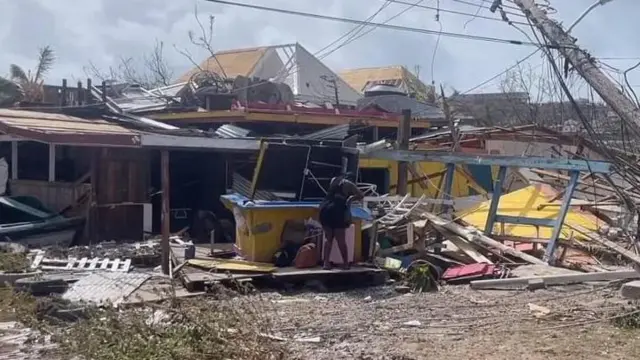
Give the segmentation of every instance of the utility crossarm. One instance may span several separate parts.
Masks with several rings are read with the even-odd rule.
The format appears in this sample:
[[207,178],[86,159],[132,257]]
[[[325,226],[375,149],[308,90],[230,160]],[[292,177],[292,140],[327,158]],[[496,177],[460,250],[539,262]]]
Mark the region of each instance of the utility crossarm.
[[[490,236],[494,231],[495,225],[501,223],[518,224],[553,228],[552,234],[547,244],[544,259],[549,265],[555,263],[555,251],[574,191],[578,184],[581,172],[600,173],[607,174],[611,172],[612,165],[608,162],[600,161],[536,157],[526,157],[465,154],[447,152],[392,150],[376,150],[366,154],[367,158],[412,162],[434,162],[445,163],[447,167],[446,179],[443,191],[446,200],[451,200],[451,192],[452,182],[456,165],[474,165],[499,166],[498,174],[493,186],[493,193],[484,230],[485,235]],[[501,215],[497,214],[499,203],[503,190],[508,167],[527,168],[538,168],[568,171],[570,175],[569,182],[565,190],[557,219],[544,219]]]
[[596,173],[610,173],[612,165],[604,161],[567,159],[556,158],[507,156],[467,154],[457,154],[449,152],[427,151],[393,150],[376,150],[366,155],[367,158],[412,162],[429,162],[452,163],[458,165],[488,165],[509,167],[532,168],[539,168],[552,170],[581,171]]

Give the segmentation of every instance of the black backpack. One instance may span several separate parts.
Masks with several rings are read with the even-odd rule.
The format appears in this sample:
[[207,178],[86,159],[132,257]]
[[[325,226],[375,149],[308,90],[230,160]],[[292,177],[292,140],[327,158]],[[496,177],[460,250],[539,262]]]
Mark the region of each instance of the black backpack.
[[328,191],[327,195],[320,205],[319,212],[319,220],[322,226],[332,228],[347,228],[351,223],[351,218],[350,209],[347,203],[347,199],[342,190],[342,183],[339,183]]

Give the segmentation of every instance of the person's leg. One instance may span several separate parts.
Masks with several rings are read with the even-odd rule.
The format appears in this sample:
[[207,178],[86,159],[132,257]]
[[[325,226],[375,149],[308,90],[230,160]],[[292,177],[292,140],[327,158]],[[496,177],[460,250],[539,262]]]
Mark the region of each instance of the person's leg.
[[343,269],[348,269],[350,264],[348,256],[348,249],[346,243],[346,229],[343,228],[339,229],[334,229],[334,236],[341,254],[343,261]]
[[325,240],[323,246],[323,269],[330,269],[331,265],[330,258],[334,235],[334,229],[327,227],[323,228]]

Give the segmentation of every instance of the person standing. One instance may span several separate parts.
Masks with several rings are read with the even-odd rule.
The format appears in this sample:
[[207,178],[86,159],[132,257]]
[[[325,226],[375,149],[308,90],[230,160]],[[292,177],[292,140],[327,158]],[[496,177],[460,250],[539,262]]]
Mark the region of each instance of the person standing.
[[361,200],[364,196],[354,183],[348,180],[344,176],[333,177],[326,195],[320,205],[319,218],[325,235],[325,242],[323,246],[323,269],[327,270],[331,268],[330,257],[334,239],[336,241],[343,260],[343,269],[349,269],[349,261],[345,235],[347,230],[351,225],[351,203],[355,200]]

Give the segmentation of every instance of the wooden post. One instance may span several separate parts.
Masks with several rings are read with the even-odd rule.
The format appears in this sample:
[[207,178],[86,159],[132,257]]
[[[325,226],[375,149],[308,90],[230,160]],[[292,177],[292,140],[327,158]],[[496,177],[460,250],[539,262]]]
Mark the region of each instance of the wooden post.
[[82,81],[78,81],[77,84],[76,104],[77,105],[83,105],[84,103],[84,97],[85,93],[83,87]]
[[92,88],[92,80],[89,78],[88,77],[86,84],[87,84],[86,91],[84,99],[86,104],[91,104],[93,103]]
[[373,126],[372,131],[372,138],[373,142],[378,141],[379,139],[379,128],[377,126]]
[[56,145],[54,144],[49,144],[48,151],[48,181],[51,182],[55,182],[56,166]]
[[170,199],[169,159],[169,150],[161,150],[161,172],[162,194],[162,212],[161,216],[162,234],[161,244],[162,254],[162,270],[164,274],[169,274],[170,262],[170,246],[169,242],[170,232]]
[[[408,150],[409,141],[411,130],[411,109],[406,109],[402,111],[402,118],[399,124],[397,134],[397,148],[400,150]],[[408,166],[407,162],[398,162],[397,189],[397,195],[406,195],[408,186]]]
[[102,91],[101,97],[102,103],[107,103],[107,86],[106,81],[102,81],[101,88],[101,93]]
[[67,79],[63,79],[62,81],[62,85],[60,102],[60,106],[66,106],[67,104]]
[[11,144],[11,179],[16,180],[18,179],[18,141],[12,141]]

